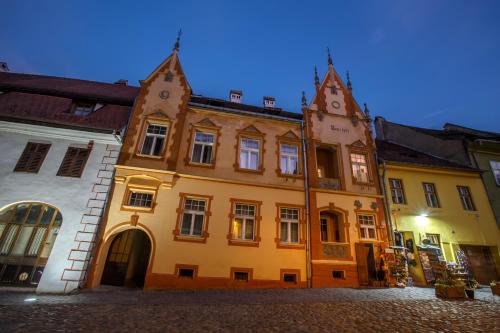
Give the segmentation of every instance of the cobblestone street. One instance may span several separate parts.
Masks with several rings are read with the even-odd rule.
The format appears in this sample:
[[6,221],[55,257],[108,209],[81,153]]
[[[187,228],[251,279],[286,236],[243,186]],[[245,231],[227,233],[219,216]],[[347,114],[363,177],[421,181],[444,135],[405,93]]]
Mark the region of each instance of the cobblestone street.
[[33,332],[72,331],[113,332],[136,331],[169,332],[204,332],[208,331],[261,332],[279,331],[288,332],[500,332],[500,297],[494,297],[489,289],[476,290],[476,300],[445,301],[435,298],[433,288],[407,288],[403,289],[320,289],[298,290],[212,291],[197,291],[146,292],[135,290],[113,289],[82,292],[71,296],[37,295],[27,293],[0,291],[0,332]]

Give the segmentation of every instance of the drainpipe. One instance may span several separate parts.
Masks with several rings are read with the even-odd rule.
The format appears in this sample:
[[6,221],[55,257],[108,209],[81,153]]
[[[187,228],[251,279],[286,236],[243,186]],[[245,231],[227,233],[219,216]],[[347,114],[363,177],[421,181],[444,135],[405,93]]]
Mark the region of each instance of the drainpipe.
[[[387,227],[389,241],[391,245],[395,245],[394,242],[394,233],[392,221],[391,214],[389,206],[389,202],[387,193],[386,188],[386,161],[382,159],[382,166],[383,170],[381,180],[380,178],[381,183],[381,187],[383,194],[384,207],[385,213],[387,217],[388,222]],[[378,156],[376,152],[377,159],[378,161]]]
[[311,264],[310,241],[310,214],[309,191],[308,177],[307,158],[306,149],[307,141],[304,136],[304,123],[302,120],[301,125],[301,130],[302,150],[303,158],[304,180],[305,203],[306,231],[306,265],[307,285],[308,289],[312,287],[311,282]]

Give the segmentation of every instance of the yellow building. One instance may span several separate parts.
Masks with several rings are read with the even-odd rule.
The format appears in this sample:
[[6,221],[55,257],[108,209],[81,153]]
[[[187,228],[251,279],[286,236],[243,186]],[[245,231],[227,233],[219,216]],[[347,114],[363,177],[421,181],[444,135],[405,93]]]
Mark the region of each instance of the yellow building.
[[377,141],[377,149],[380,162],[380,173],[383,177],[389,204],[388,208],[391,214],[392,227],[395,231],[395,243],[406,248],[408,259],[409,274],[417,285],[424,285],[439,277],[440,272],[435,266],[437,259],[453,264],[467,263],[470,271],[479,283],[486,284],[498,278],[500,267],[499,253],[500,245],[500,234],[480,176],[481,171],[447,160],[435,157],[386,141]]
[[[88,283],[91,288],[102,284],[143,286],[147,289],[177,288],[266,287],[351,286],[368,283],[375,275],[375,258],[386,238],[385,223],[374,155],[374,143],[369,129],[370,120],[354,101],[350,85],[344,85],[334,70],[330,58],[328,73],[321,85],[316,75],[316,95],[309,107],[303,101],[303,112],[308,121],[304,126],[303,115],[284,111],[276,107],[273,97],[264,97],[264,107],[242,104],[242,91],[230,91],[230,101],[193,95],[179,61],[177,43],[172,53],[141,85],[116,168],[113,190]],[[311,178],[311,187],[306,187],[306,178]],[[306,153],[304,142],[311,142]]]

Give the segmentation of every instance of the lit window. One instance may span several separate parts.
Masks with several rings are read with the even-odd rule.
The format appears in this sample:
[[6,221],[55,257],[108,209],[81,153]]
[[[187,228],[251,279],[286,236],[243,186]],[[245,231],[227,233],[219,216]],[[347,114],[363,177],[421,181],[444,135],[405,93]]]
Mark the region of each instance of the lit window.
[[197,199],[187,198],[184,203],[184,209],[181,228],[180,234],[186,236],[193,236],[200,237],[202,236],[204,221],[205,219],[206,201]]
[[497,185],[500,185],[500,162],[496,161],[490,161],[490,164],[492,171],[494,177]]
[[427,203],[428,206],[434,208],[439,208],[440,206],[436,190],[435,185],[431,183],[423,183],[424,192]]
[[153,124],[149,124],[145,135],[143,145],[141,150],[141,154],[146,155],[157,156],[161,155],[164,147],[167,131],[167,127],[165,126]]
[[376,239],[376,230],[374,216],[372,215],[358,215],[358,223],[359,221],[361,239],[367,239],[371,240]]
[[286,243],[299,243],[299,210],[290,208],[280,208],[280,241]]
[[390,177],[389,181],[392,200],[394,204],[405,204],[406,202],[404,194],[402,180],[398,179],[391,179]]
[[256,170],[260,169],[259,168],[260,141],[255,139],[241,138],[240,143],[240,168],[245,169]]
[[368,183],[369,180],[368,175],[368,167],[367,162],[366,155],[362,154],[351,153],[351,160],[353,175],[356,181],[362,183]]
[[299,172],[298,163],[299,165],[298,152],[298,146],[296,145],[284,144],[280,144],[280,168],[282,174],[286,174],[297,175]]
[[212,164],[212,159],[214,140],[214,134],[201,132],[196,131],[193,147],[191,160],[193,163]]
[[254,240],[254,230],[255,224],[256,206],[254,205],[236,203],[235,206],[234,216],[233,223],[233,239],[250,241],[248,240]]
[[130,195],[128,205],[131,206],[150,208],[152,207],[153,194],[149,193],[137,192],[131,192]]
[[473,202],[469,188],[465,186],[457,186],[457,187],[462,205],[465,211],[466,210],[470,211],[474,211],[476,210]]

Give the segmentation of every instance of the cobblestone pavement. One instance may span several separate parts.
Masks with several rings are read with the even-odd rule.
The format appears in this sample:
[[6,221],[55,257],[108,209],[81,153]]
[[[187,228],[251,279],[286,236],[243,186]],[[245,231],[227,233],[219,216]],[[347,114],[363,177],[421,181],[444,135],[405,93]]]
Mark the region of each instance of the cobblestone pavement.
[[323,289],[242,291],[238,290],[145,292],[136,290],[106,288],[96,291],[85,291],[71,296],[55,295],[37,295],[30,293],[0,291],[0,332],[51,332],[55,331],[116,332],[134,331],[147,332],[293,332],[500,332],[500,297],[492,295],[489,289],[476,290],[476,300],[459,300],[447,301],[435,298],[433,288],[381,289]]

